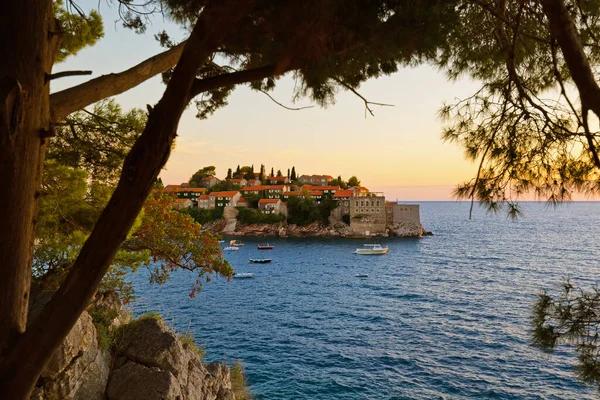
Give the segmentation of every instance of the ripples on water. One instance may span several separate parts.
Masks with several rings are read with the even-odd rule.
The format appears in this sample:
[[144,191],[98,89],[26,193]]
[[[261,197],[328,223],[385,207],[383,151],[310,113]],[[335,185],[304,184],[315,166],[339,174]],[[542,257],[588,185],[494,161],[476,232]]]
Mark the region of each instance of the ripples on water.
[[[598,284],[600,249],[597,218],[600,213],[600,203],[575,203],[553,210],[542,204],[524,203],[526,217],[515,224],[503,216],[489,217],[480,212],[468,221],[468,203],[420,203],[423,224],[436,234],[430,238],[379,240],[391,247],[386,256],[357,256],[351,252],[365,240],[305,239],[272,240],[275,250],[260,252],[255,248],[258,240],[244,239],[246,246],[239,251],[225,254],[238,272],[255,272],[255,279],[227,281],[218,278],[205,285],[201,294],[194,299],[187,298],[194,276],[180,272],[164,287],[148,286],[144,272],[135,277],[138,298],[134,311],[158,310],[180,330],[192,329],[198,342],[206,346],[206,361],[243,359],[248,379],[257,399],[597,399],[597,391],[576,381],[571,370],[576,357],[563,345],[551,357],[529,345],[529,317],[531,305],[541,287],[556,290],[563,277],[571,276],[575,283],[589,287]],[[274,259],[271,264],[248,264],[248,258],[263,255]],[[355,278],[356,273],[369,273],[369,279]]]

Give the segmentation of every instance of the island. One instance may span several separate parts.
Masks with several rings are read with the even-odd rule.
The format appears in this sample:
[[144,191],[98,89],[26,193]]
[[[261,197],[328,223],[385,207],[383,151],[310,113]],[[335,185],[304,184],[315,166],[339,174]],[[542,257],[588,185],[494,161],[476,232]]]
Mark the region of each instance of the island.
[[279,170],[277,174],[265,175],[263,165],[260,172],[254,174],[253,167],[238,167],[235,174],[229,169],[227,177],[221,180],[214,175],[214,167],[205,167],[197,172],[188,183],[170,184],[159,190],[174,196],[174,208],[189,214],[207,230],[213,233],[231,236],[283,237],[341,237],[345,238],[377,236],[382,237],[419,237],[432,234],[421,225],[419,204],[402,204],[397,201],[388,201],[382,192],[372,192],[361,184],[354,175],[346,182],[339,177],[335,179],[329,175],[301,175],[296,178],[295,167],[285,177]]

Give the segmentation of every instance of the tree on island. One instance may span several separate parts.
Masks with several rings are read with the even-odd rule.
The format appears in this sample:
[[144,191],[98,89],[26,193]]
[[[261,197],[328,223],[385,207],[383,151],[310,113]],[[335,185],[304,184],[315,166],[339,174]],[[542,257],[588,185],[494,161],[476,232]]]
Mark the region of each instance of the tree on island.
[[233,178],[239,179],[243,178],[240,167],[240,165],[238,165],[234,174],[233,173]]
[[271,170],[270,177],[274,177],[275,176],[274,169],[272,166]]
[[276,176],[277,177],[281,177],[283,176],[281,170],[278,170]]
[[232,179],[232,169],[230,168],[228,168],[226,179]]
[[355,187],[356,187],[360,186],[361,182],[356,176],[351,176],[347,182],[348,186]]
[[260,175],[259,174],[259,179],[262,183],[265,179],[265,165],[263,164],[261,164]]
[[287,176],[286,176],[289,180],[290,176],[290,169],[288,168],[287,172]]
[[290,177],[290,181],[292,182],[296,181],[297,177],[296,176],[295,166],[293,166],[291,172]]
[[193,188],[202,187],[201,183],[203,178],[208,177],[212,177],[216,175],[216,170],[215,166],[207,166],[200,169],[193,174],[189,179],[189,183],[190,187],[195,187]]

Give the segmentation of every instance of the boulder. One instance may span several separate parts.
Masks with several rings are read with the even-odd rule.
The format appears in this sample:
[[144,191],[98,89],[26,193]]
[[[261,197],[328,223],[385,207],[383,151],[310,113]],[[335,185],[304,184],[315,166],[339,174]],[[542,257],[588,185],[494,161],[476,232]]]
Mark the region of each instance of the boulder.
[[[232,399],[229,369],[217,363],[205,366],[197,352],[189,345],[182,343],[177,336],[159,318],[145,317],[120,328],[116,333],[116,349],[118,358],[108,384],[107,396],[110,400],[133,399],[173,399],[200,400]],[[139,396],[133,392],[136,387],[140,388]]]
[[[108,379],[112,358],[109,351],[99,346],[97,330],[89,313],[84,311],[67,336],[54,353],[42,372],[32,398],[43,400],[66,399],[79,399],[100,400],[105,398],[105,390]],[[38,293],[32,298],[29,317],[30,322],[37,317],[45,305],[50,299],[53,292],[43,291]]]

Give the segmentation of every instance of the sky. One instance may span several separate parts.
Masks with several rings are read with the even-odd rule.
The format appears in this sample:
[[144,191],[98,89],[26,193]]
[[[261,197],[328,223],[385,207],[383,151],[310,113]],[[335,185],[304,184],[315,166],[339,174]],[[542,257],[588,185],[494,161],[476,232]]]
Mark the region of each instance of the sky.
[[[287,110],[276,104],[265,95],[243,86],[236,89],[229,99],[229,105],[219,110],[207,120],[195,119],[195,107],[192,103],[183,115],[179,125],[176,146],[160,176],[165,184],[186,182],[197,169],[214,164],[218,177],[225,177],[228,168],[234,169],[239,165],[254,165],[257,171],[263,163],[269,172],[272,167],[285,173],[294,166],[298,174],[325,174],[346,179],[355,174],[370,191],[384,192],[387,198],[404,201],[427,200],[452,200],[452,191],[456,185],[475,176],[476,166],[464,159],[462,150],[452,143],[443,143],[440,137],[443,124],[436,115],[441,106],[472,94],[478,87],[477,83],[465,79],[450,83],[442,73],[429,65],[415,68],[405,68],[390,76],[367,82],[358,91],[370,101],[394,105],[390,107],[372,106],[375,116],[366,115],[363,101],[351,92],[340,92],[336,97],[336,103],[324,109],[318,106],[298,111]],[[175,38],[185,37],[185,32],[158,17],[152,19],[146,34],[140,35],[122,27],[117,20],[116,8],[101,2],[85,0],[78,3],[86,10],[99,5],[105,26],[105,37],[94,46],[83,50],[77,55],[54,67],[54,72],[84,69],[93,71],[92,77],[124,70],[163,50],[152,36],[165,28]],[[164,84],[156,77],[115,98],[126,109],[155,104],[164,92]],[[271,95],[280,103],[293,107],[311,106],[309,99],[292,103],[294,82],[291,77],[283,77]],[[53,81],[52,91],[75,85],[91,77],[74,77]]]

